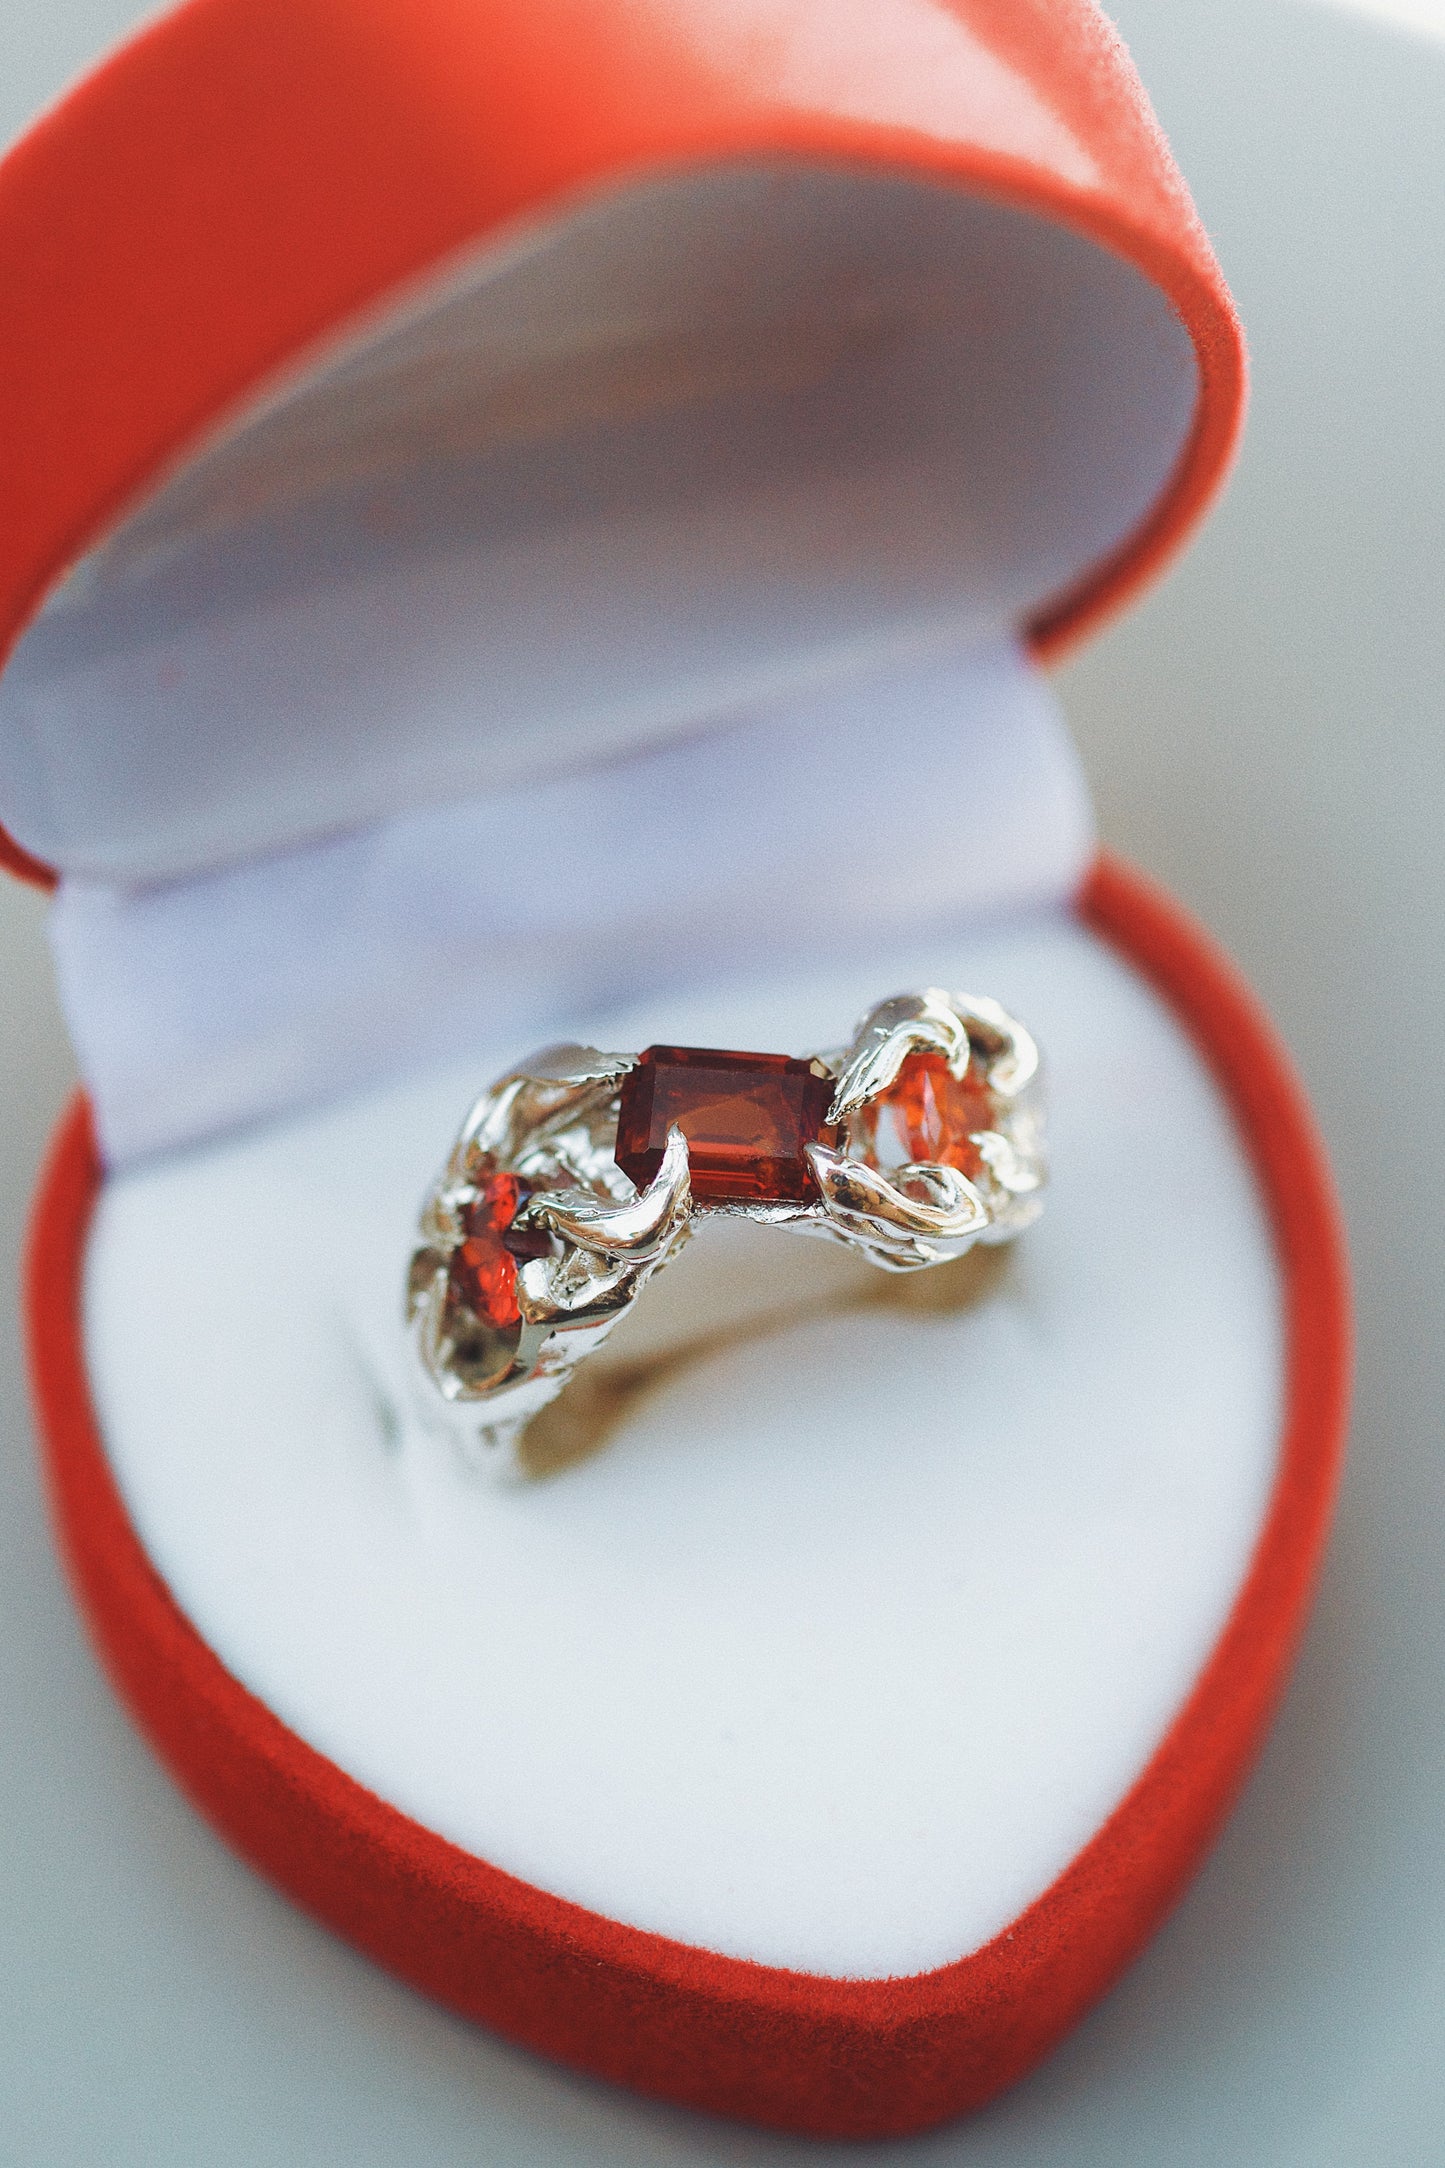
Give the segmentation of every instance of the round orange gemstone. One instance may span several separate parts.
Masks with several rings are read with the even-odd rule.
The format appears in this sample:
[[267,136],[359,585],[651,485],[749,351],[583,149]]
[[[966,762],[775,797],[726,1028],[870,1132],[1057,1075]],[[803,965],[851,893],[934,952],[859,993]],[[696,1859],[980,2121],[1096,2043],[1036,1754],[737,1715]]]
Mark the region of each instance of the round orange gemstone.
[[465,1215],[465,1235],[450,1259],[450,1295],[476,1317],[503,1329],[521,1322],[516,1290],[518,1257],[543,1254],[548,1246],[544,1236],[512,1231],[517,1213],[531,1191],[514,1173],[500,1173],[487,1178]]
[[983,1171],[983,1162],[973,1137],[996,1126],[996,1100],[972,1062],[962,1081],[953,1076],[941,1054],[923,1053],[906,1058],[894,1083],[865,1110],[872,1148],[884,1167],[909,1162],[932,1162],[952,1166],[973,1180]]

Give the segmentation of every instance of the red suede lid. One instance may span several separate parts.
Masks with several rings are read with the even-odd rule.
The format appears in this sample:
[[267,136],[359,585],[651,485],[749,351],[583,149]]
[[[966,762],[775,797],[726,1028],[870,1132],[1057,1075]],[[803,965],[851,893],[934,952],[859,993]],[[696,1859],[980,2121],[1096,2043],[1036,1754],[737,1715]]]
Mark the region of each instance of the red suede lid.
[[[1029,633],[1046,656],[1073,640],[1142,584],[1180,543],[1223,478],[1239,428],[1245,385],[1242,339],[1219,268],[1118,36],[1088,0],[869,0],[604,0],[196,0],[141,33],[63,100],[0,165],[0,288],[7,300],[0,354],[0,435],[7,447],[6,517],[0,528],[0,660],[59,577],[207,433],[277,374],[398,288],[515,221],[648,171],[761,153],[913,171],[1064,223],[1134,263],[1169,297],[1199,357],[1199,397],[1190,435],[1165,492],[1125,543],[1042,610]],[[922,65],[940,18],[978,49],[978,90],[941,118]],[[0,832],[0,864],[34,881],[54,876]]]

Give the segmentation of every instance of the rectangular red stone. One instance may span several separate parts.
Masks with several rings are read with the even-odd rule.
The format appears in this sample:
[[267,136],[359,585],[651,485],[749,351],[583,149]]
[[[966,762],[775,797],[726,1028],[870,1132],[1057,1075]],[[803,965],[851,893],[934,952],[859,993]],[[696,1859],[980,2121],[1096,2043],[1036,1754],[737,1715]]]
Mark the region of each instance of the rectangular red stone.
[[669,1128],[675,1124],[688,1140],[693,1198],[700,1202],[803,1201],[815,1193],[804,1146],[835,1141],[824,1120],[835,1088],[832,1078],[815,1074],[810,1061],[778,1055],[672,1046],[648,1047],[623,1081],[615,1158],[640,1191],[652,1181],[661,1166]]

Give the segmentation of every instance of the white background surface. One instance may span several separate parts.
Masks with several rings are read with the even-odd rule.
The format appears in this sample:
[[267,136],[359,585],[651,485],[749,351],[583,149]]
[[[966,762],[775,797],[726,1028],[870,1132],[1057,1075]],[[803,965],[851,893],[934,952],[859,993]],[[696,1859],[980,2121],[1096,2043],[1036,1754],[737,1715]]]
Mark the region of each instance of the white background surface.
[[[1360,1284],[1361,1372],[1353,1456],[1331,1565],[1296,1686],[1245,1803],[1199,1884],[1143,1961],[1042,2072],[975,2122],[906,2144],[846,2150],[839,2160],[1115,2168],[1212,2162],[1438,2168],[1445,2146],[1445,1574],[1445,1335],[1441,1299],[1445,719],[1445,440],[1445,50],[1274,0],[1132,0],[1118,12],[1216,240],[1252,335],[1257,399],[1244,461],[1229,502],[1182,572],[1064,679],[1110,836],[1166,877],[1232,945],[1291,1038],[1325,1123],[1345,1197]],[[828,2152],[655,2109],[544,2066],[425,2006],[295,1914],[223,1851],[171,1790],[97,1676],[60,1583],[39,1503],[13,1324],[3,1346],[0,1464],[0,1941],[0,2159],[42,2168],[72,2163],[506,2163],[793,2164]],[[0,1214],[13,1255],[36,1158],[69,1078],[33,899],[0,897],[7,1012],[0,1050]],[[133,17],[128,6],[10,3],[0,30],[3,125],[12,130]]]

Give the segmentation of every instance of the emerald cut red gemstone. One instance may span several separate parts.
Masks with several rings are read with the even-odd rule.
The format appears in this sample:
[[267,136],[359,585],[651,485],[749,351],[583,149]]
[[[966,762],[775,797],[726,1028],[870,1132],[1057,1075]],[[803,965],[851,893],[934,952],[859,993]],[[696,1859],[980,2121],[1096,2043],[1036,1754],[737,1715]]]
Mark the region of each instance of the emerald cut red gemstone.
[[692,1194],[701,1203],[803,1201],[815,1192],[805,1147],[812,1142],[836,1142],[825,1120],[835,1087],[833,1078],[816,1072],[811,1062],[779,1055],[673,1046],[647,1048],[623,1080],[615,1155],[618,1165],[641,1191],[654,1179],[662,1163],[669,1129],[676,1124],[688,1141]]

